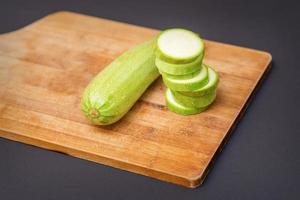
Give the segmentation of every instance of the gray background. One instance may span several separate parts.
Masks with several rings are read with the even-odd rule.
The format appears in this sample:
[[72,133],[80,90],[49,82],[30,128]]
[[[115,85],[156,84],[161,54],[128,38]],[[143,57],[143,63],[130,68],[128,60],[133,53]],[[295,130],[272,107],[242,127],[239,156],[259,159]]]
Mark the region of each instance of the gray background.
[[14,30],[26,25],[50,13],[61,10],[67,10],[121,21],[154,28],[163,29],[170,27],[185,27],[201,34],[203,38],[269,51],[273,56],[273,67],[249,107],[208,176],[203,186],[192,190],[146,177],[108,167],[72,157],[0,138],[0,199],[6,200],[15,199],[82,199],[86,200],[93,199],[194,199],[252,199],[300,199],[299,187],[300,171],[299,153],[300,139],[300,119],[299,115],[300,107],[300,68],[299,63],[300,8],[295,1],[269,1],[255,0],[247,1],[235,0],[225,1],[205,0],[176,2],[172,1],[119,1],[113,0],[107,1],[75,0],[64,1],[46,0],[6,1],[0,0],[0,33]]

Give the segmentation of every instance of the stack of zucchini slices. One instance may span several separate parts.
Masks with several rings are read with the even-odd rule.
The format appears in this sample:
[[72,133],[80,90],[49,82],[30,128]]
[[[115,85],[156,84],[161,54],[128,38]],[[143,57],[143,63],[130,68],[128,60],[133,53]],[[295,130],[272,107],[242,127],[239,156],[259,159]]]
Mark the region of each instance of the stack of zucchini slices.
[[165,94],[166,102],[168,109],[178,114],[187,115],[197,114],[203,111],[211,104],[212,104],[216,97],[216,90],[219,78],[217,73],[213,69],[202,62],[204,55],[204,42],[196,33],[182,29],[170,29],[161,33],[157,41],[158,47],[156,53],[156,58],[155,63],[159,70],[163,78],[164,84],[168,87]]

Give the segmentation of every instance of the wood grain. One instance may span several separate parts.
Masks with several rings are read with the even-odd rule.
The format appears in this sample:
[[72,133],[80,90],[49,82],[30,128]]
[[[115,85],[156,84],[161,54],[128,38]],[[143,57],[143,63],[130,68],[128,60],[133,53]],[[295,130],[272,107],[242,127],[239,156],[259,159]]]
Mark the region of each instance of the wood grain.
[[103,127],[91,125],[83,115],[80,109],[81,96],[84,88],[93,77],[115,58],[129,48],[157,34],[157,30],[66,12],[60,12],[48,16],[20,30],[0,36],[0,136],[9,139],[65,153],[70,155],[189,187],[195,187],[201,184],[215,156],[221,149],[241,113],[245,110],[248,100],[269,66],[271,57],[269,53],[210,41],[206,41],[206,56],[204,62],[212,66],[220,75],[220,82],[216,102],[206,111],[198,115],[185,117],[170,112],[166,109],[163,94],[165,89],[160,78],[153,84],[125,117],[117,123]]

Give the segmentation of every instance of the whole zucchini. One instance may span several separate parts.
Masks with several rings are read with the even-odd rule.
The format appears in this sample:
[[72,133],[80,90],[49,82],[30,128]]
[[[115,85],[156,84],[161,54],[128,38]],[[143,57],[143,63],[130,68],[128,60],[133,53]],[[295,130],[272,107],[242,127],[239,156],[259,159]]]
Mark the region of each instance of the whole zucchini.
[[93,124],[100,125],[106,125],[111,124],[117,121],[125,115],[153,81],[160,75],[155,65],[155,54],[157,39],[155,36],[154,38],[128,50],[110,64],[103,70],[89,83],[84,92],[82,99],[82,109],[86,116]]

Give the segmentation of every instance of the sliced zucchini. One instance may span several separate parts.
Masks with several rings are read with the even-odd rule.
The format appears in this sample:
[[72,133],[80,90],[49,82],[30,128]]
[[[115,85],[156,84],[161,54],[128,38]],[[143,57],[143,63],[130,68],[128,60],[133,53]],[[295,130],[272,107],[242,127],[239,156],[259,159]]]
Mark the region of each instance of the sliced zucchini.
[[208,83],[204,86],[200,88],[193,91],[177,91],[180,93],[184,95],[193,97],[198,96],[202,96],[210,93],[215,90],[216,90],[219,80],[219,76],[218,75],[213,69],[208,66],[207,65],[208,71]]
[[166,102],[167,106],[169,110],[175,113],[182,115],[190,115],[197,114],[205,110],[207,107],[200,108],[192,107],[185,106],[180,103],[177,101],[176,100],[171,91],[168,87],[165,94]]
[[199,69],[199,70],[196,71],[188,74],[182,75],[174,75],[166,73],[163,72],[159,70],[159,71],[162,76],[169,77],[175,79],[181,79],[179,80],[189,79],[193,78],[198,75],[202,68],[201,66]]
[[215,99],[216,97],[216,90],[213,90],[212,92],[202,96],[198,97],[194,97],[186,96],[178,92],[174,91],[172,91],[173,95],[177,101],[181,103],[182,105],[186,106],[190,106],[200,108],[209,106]]
[[180,64],[170,63],[165,61],[160,58],[160,56],[156,56],[156,58],[155,63],[159,70],[161,72],[173,75],[183,75],[192,73],[196,71],[200,70],[204,55],[202,52],[194,61],[187,63]]
[[166,86],[175,91],[193,91],[205,86],[208,82],[208,71],[206,66],[204,65],[202,65],[201,69],[194,77],[190,78],[185,78],[183,79],[177,76],[165,74],[163,76],[163,80]]
[[183,29],[175,28],[173,29],[169,29],[161,33],[158,39],[158,52],[161,53],[161,57],[162,59],[172,63],[186,63],[191,62],[196,59],[199,55],[203,53],[204,49],[204,43],[202,39],[195,33],[191,31]]

